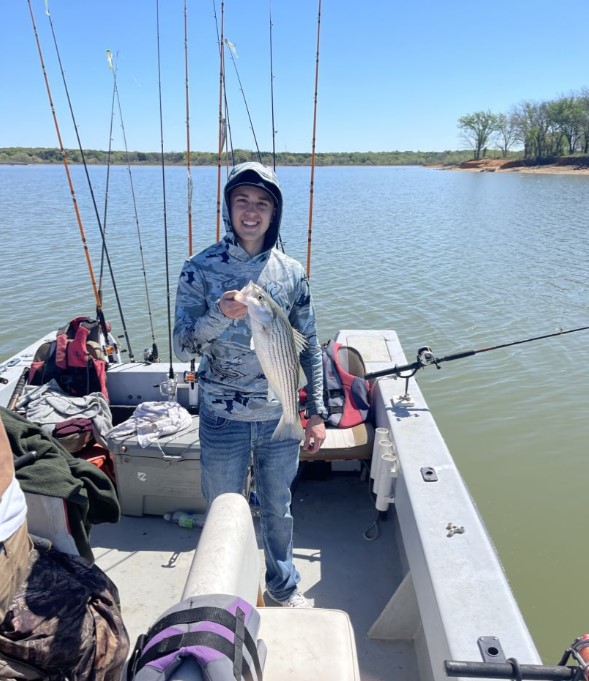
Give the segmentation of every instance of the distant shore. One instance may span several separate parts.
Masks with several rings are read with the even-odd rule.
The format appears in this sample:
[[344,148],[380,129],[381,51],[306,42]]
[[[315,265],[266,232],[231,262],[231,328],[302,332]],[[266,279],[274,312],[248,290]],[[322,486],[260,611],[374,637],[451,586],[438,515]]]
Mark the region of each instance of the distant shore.
[[436,166],[442,169],[463,171],[468,172],[513,172],[539,174],[568,174],[589,175],[589,159],[586,157],[561,157],[556,163],[537,165],[530,165],[520,162],[508,161],[504,159],[486,159],[466,161],[462,163],[450,166]]

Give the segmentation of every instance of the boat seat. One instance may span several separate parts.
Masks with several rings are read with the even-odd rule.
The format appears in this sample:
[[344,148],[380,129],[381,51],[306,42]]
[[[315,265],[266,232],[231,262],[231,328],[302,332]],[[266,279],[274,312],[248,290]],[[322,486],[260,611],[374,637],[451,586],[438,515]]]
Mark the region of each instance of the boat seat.
[[300,461],[327,461],[350,460],[369,460],[372,455],[374,439],[374,428],[371,423],[367,422],[348,428],[326,427],[326,441],[317,453],[311,453],[301,448],[299,457]]
[[[363,423],[349,428],[326,427],[326,439],[319,452],[311,454],[301,448],[300,455],[300,461],[324,461],[367,460],[371,458],[374,440],[374,428],[371,423]],[[364,377],[366,373],[364,362],[356,352],[344,352],[340,350],[338,354],[340,364],[344,370],[355,376]]]
[[[280,607],[263,607],[260,584],[261,576],[260,554],[249,504],[242,495],[228,493],[217,497],[211,505],[191,566],[182,597],[221,593],[235,595],[257,605],[261,620],[259,636],[268,647],[264,671],[264,681],[299,681],[313,679],[325,681],[359,681],[360,677],[353,629],[348,615],[344,611],[320,608],[296,609]],[[183,662],[181,673],[173,678],[192,680],[199,678],[195,669]]]
[[354,633],[348,614],[340,610],[317,608],[304,608],[298,609],[279,607],[259,608],[261,621],[259,636],[267,645],[267,654],[264,670],[264,681],[308,681],[312,680],[331,681],[360,681],[360,677]]

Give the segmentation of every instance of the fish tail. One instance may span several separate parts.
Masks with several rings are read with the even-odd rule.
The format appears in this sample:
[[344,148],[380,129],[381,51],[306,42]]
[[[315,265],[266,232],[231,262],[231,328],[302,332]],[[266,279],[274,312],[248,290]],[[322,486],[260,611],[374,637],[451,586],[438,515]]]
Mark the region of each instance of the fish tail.
[[304,436],[304,431],[298,417],[295,422],[287,422],[285,419],[285,415],[283,414],[271,438],[272,441],[281,440],[296,440],[301,441]]

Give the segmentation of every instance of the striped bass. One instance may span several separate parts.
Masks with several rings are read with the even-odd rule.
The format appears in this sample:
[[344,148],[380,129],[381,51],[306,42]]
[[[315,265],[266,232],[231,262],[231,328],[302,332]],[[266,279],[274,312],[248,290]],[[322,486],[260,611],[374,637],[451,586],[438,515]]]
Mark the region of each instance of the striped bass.
[[285,313],[269,294],[256,284],[251,281],[235,296],[235,300],[247,305],[252,333],[252,344],[269,385],[268,400],[275,396],[280,402],[284,411],[272,436],[272,440],[296,439],[301,440],[304,436],[298,412],[298,389],[301,384],[300,378],[303,373],[299,361],[299,355],[308,346],[305,337],[292,327]]

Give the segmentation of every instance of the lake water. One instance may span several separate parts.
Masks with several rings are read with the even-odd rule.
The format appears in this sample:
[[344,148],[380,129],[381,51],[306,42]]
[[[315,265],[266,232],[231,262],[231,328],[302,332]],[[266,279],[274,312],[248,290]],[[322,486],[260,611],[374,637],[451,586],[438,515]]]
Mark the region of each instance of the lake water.
[[[589,176],[466,173],[407,167],[333,167],[316,169],[311,277],[322,341],[344,328],[391,328],[397,330],[409,362],[419,347],[429,345],[438,357],[589,325]],[[588,629],[585,587],[589,546],[582,533],[587,511],[589,419],[589,330],[489,352],[421,371],[418,382],[489,529],[519,603],[546,664],[556,664],[567,644]],[[79,232],[63,167],[42,166],[0,167],[0,225],[3,247],[0,262],[0,361],[7,358],[49,330],[80,314],[94,315],[94,300]],[[109,256],[133,353],[137,358],[152,343],[145,280],[160,357],[168,362],[168,300],[173,314],[176,280],[187,251],[186,169],[166,168],[166,210],[164,219],[161,168],[138,167],[131,170],[137,209],[135,220],[128,168],[111,168],[106,221],[104,215],[106,168],[90,168],[96,208],[106,229]],[[282,234],[288,253],[306,263],[310,172],[308,168],[278,169],[286,199]],[[200,250],[216,240],[216,168],[194,168],[193,250]],[[72,175],[97,280],[100,274],[100,237],[83,169],[73,166]],[[109,277],[105,269],[104,311],[119,333],[122,326]],[[137,224],[145,265],[141,264]]]

